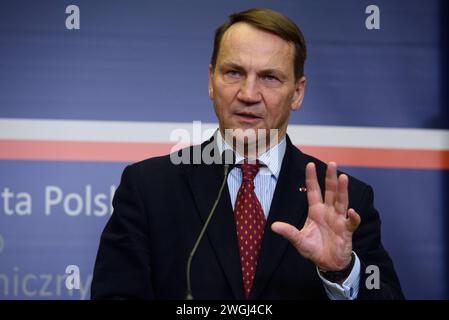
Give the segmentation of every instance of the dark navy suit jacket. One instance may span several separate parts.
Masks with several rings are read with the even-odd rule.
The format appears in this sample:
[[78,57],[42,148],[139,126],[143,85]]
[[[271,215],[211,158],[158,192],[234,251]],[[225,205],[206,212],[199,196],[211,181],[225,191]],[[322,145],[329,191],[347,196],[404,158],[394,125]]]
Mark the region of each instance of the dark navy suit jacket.
[[[142,161],[126,168],[113,200],[114,211],[101,236],[91,288],[91,297],[95,299],[120,298],[155,299],[184,299],[186,292],[186,265],[188,256],[214,202],[223,178],[223,165],[189,164],[173,165],[168,155]],[[255,279],[249,299],[328,299],[321,280],[318,276],[315,265],[301,256],[288,241],[271,231],[270,226],[274,221],[284,221],[301,228],[306,220],[308,208],[306,193],[298,189],[305,184],[305,165],[312,160],[316,165],[318,178],[323,191],[326,165],[317,159],[303,153],[295,147],[287,136],[287,146],[269,214],[267,226],[263,237]],[[212,220],[193,260],[191,275],[193,297],[197,299],[244,299],[241,269],[232,207],[228,190],[226,187]],[[353,249],[361,260],[361,273],[359,299],[401,299],[403,295],[391,260],[381,243],[381,223],[378,213],[373,205],[373,192],[371,187],[349,176],[349,203],[361,216],[361,224],[353,236]],[[365,285],[366,276],[365,267],[374,264],[380,268],[380,289],[369,290]],[[213,142],[212,138],[199,147],[203,148]]]

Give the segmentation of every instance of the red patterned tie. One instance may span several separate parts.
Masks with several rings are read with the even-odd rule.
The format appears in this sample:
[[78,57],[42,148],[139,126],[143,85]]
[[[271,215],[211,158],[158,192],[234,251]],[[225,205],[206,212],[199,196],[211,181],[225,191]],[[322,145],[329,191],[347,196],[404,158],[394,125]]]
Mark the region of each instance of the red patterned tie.
[[246,161],[240,166],[242,171],[242,183],[237,195],[234,211],[241,262],[245,297],[248,298],[252,287],[256,270],[258,255],[260,250],[261,242],[266,222],[262,207],[254,191],[254,179],[258,172],[260,166],[258,162],[254,164],[250,164]]

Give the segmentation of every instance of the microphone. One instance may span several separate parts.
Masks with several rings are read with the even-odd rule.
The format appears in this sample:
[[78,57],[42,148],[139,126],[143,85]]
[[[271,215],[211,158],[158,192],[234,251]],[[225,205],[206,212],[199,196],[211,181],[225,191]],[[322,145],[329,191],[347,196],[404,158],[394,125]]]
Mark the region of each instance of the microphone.
[[191,264],[194,256],[201,241],[212,218],[222,194],[224,188],[226,184],[228,175],[234,166],[235,162],[235,153],[231,150],[224,150],[221,155],[221,161],[224,165],[223,170],[223,178],[218,194],[212,207],[202,228],[193,248],[190,253],[187,263],[186,271],[187,287],[186,300],[193,300],[191,285],[191,276],[190,278],[191,270]]

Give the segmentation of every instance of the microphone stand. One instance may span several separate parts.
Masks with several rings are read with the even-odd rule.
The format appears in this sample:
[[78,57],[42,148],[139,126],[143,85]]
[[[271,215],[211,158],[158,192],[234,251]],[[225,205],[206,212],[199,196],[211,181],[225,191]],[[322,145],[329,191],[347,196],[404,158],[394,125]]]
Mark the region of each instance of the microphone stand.
[[230,165],[228,164],[224,164],[223,180],[216,199],[211,210],[208,215],[206,222],[205,222],[190,254],[187,263],[186,273],[187,283],[187,287],[186,300],[193,300],[191,285],[191,276],[190,278],[192,260],[203,237],[208,226],[215,211],[226,183]]

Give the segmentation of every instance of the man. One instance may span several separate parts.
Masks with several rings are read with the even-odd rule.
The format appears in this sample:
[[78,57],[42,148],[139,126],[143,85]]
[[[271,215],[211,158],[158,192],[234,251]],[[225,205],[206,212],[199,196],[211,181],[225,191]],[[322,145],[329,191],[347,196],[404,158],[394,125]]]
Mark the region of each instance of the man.
[[[211,139],[200,146],[201,151],[209,148],[215,156],[229,149],[234,151],[237,165],[232,167],[228,175],[223,175],[223,165],[191,164],[174,164],[170,156],[149,159],[126,168],[114,199],[114,212],[102,235],[92,283],[92,298],[183,299],[187,291],[186,270],[189,255],[212,208],[223,179],[227,182],[207,229],[205,237],[200,241],[188,275],[194,298],[201,299],[392,299],[404,298],[391,260],[381,244],[379,215],[373,206],[373,193],[371,187],[345,174],[337,175],[336,163],[326,164],[295,149],[286,133],[290,111],[299,110],[303,99],[306,80],[303,73],[306,49],[303,37],[296,25],[280,13],[265,9],[252,9],[231,15],[229,21],[216,30],[212,60],[209,69],[209,94],[219,121],[219,129]],[[374,264],[380,271],[379,285],[367,286],[365,268]],[[268,141],[268,148],[253,148],[261,139]],[[230,139],[226,130],[240,131]],[[195,148],[187,148],[180,153],[193,154]],[[245,132],[256,131],[256,138],[249,138]],[[235,147],[243,144],[243,151]]]

